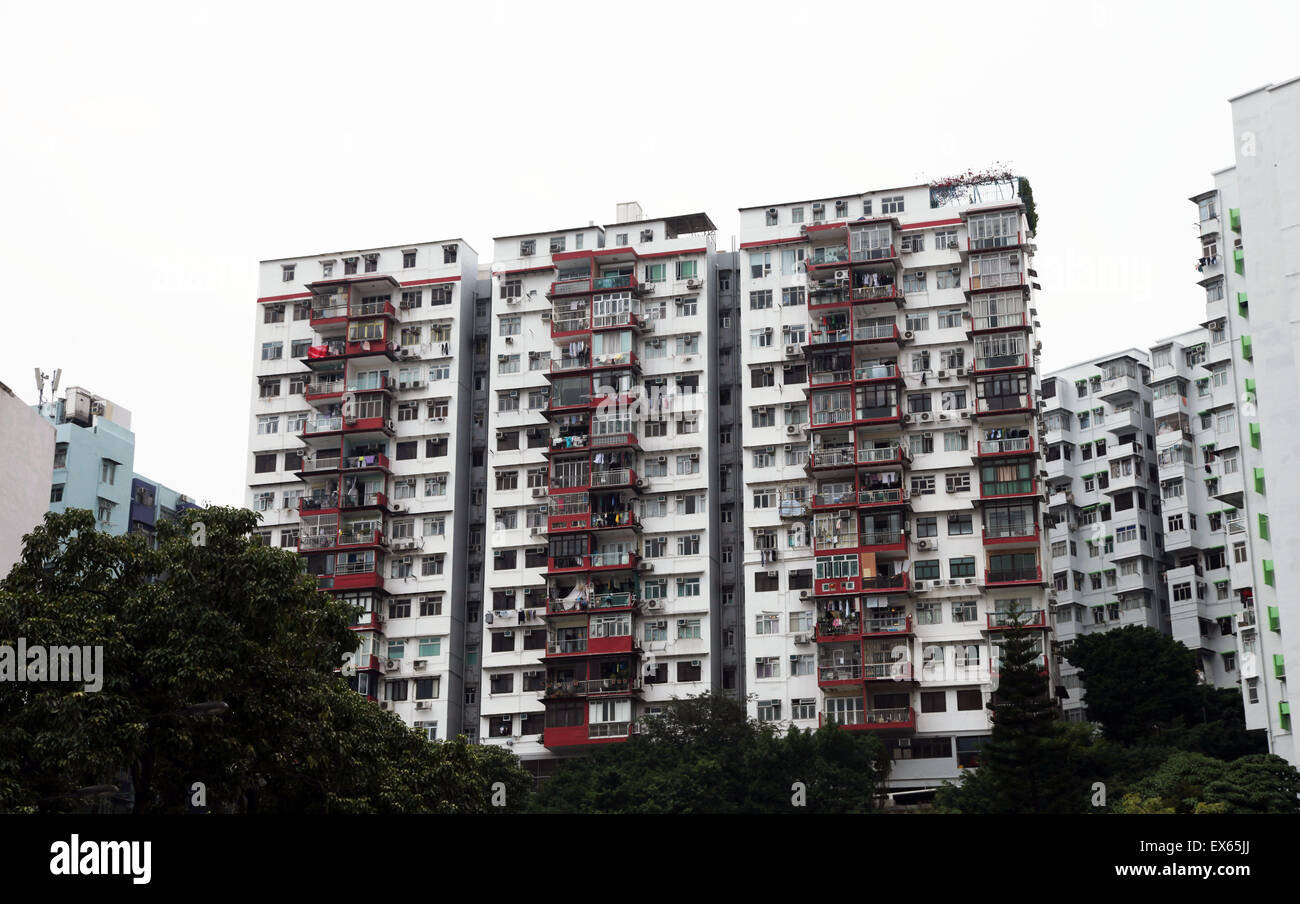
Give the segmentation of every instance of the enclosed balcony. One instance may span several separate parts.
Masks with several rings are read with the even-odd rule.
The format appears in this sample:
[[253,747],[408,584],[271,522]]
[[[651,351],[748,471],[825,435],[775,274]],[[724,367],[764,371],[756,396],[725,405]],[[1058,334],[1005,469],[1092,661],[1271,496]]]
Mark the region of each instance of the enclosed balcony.
[[[976,444],[974,451],[974,458],[992,458],[1002,456],[1024,455],[1035,451],[1035,439],[1030,435],[1028,430],[1020,430],[1023,436],[1004,436],[979,440]],[[1002,434],[1004,431],[989,431]]]
[[1016,414],[1024,414],[1033,411],[1033,404],[1032,397],[1026,393],[1001,396],[981,397],[976,399],[975,410],[976,417],[992,417]]
[[578,492],[552,498],[548,515],[547,532],[554,533],[572,531],[628,530],[641,531],[641,524],[635,511],[617,494],[591,494]]
[[859,707],[851,707],[828,712],[824,710],[819,712],[819,726],[833,723],[846,730],[854,731],[871,730],[889,730],[914,731],[916,726],[915,710],[911,707],[880,709],[863,709]]
[[546,602],[546,616],[572,615],[595,611],[607,611],[634,610],[640,607],[640,599],[632,590],[610,591],[606,592],[598,590],[591,593],[582,593],[575,590],[563,596],[549,596]]
[[[1043,629],[1048,627],[1045,610],[1038,609],[1032,610],[1023,610],[1018,613],[1021,626],[1026,628]],[[1011,611],[997,611],[986,614],[986,630],[991,631],[1004,630],[1013,626],[1013,617]]]
[[1013,556],[990,556],[989,565],[984,574],[984,585],[988,587],[1017,585],[1033,585],[1042,583],[1042,572],[1037,560],[1037,555],[1033,553]]

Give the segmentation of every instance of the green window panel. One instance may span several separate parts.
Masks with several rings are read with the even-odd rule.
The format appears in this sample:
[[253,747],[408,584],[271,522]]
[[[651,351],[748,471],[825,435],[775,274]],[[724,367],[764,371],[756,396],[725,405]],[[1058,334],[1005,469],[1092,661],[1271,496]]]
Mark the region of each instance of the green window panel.
[[1229,216],[1230,228],[1235,232],[1241,232],[1240,221],[1240,208],[1229,208]]
[[1244,317],[1242,318],[1248,317],[1248,298],[1247,293],[1243,291],[1239,291],[1237,294],[1237,304],[1239,316]]
[[1257,449],[1261,448],[1261,435],[1260,424],[1253,422],[1249,424],[1250,443],[1252,447]]
[[1260,467],[1255,467],[1253,472],[1255,491],[1260,494],[1265,494],[1265,477],[1264,468]]
[[1249,360],[1252,359],[1252,341],[1250,335],[1243,335],[1241,338],[1241,343],[1242,357]]
[[1237,248],[1239,249],[1234,249],[1233,258],[1234,256],[1234,268],[1236,273],[1240,274],[1244,274],[1244,249]]
[[1258,515],[1259,525],[1259,534],[1260,538],[1266,540],[1270,539],[1269,528],[1269,515],[1262,513]]
[[1262,563],[1265,583],[1270,586],[1275,586],[1275,577],[1274,564],[1273,560],[1264,559]]
[[1256,392],[1256,380],[1253,378],[1245,378],[1244,383],[1245,389],[1252,394]]
[[1268,621],[1270,630],[1276,632],[1280,632],[1280,610],[1278,606],[1269,606],[1267,609]]
[[1284,655],[1279,653],[1280,654],[1273,654],[1274,669],[1275,677],[1280,678],[1285,678],[1285,670]]
[[1279,712],[1283,717],[1287,717],[1290,715],[1289,702],[1287,701],[1279,701]]

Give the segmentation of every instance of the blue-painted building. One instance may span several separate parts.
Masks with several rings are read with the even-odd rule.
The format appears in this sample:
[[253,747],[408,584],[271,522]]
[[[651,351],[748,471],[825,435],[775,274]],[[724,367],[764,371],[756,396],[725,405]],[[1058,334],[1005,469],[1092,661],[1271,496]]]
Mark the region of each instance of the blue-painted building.
[[101,531],[122,535],[132,529],[153,533],[159,520],[173,517],[188,508],[198,507],[190,498],[134,471],[135,436],[130,428],[131,416],[129,411],[79,387],[69,387],[64,397],[37,409],[55,425],[55,447],[50,497],[50,511],[60,512],[73,508],[83,508],[95,513]]

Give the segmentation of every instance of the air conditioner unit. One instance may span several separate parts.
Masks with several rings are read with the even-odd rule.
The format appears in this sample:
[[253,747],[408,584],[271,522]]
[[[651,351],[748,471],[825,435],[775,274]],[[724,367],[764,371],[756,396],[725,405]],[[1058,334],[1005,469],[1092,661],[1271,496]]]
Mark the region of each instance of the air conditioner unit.
[[413,668],[416,670],[424,670],[427,666],[427,659],[417,659],[413,661]]
[[902,333],[902,338],[907,341],[911,341],[914,337],[914,332],[911,330],[907,330]]
[[686,283],[689,288],[700,288],[703,284],[702,279],[698,278],[689,278]]
[[792,451],[792,444],[784,444],[783,449],[783,451],[788,452]]
[[956,376],[965,376],[967,370],[963,367],[958,367],[955,371]]
[[933,541],[929,539],[918,539],[915,544],[919,550],[928,550],[934,548]]
[[770,570],[766,572],[766,576],[770,578],[775,578],[779,576],[779,571]]
[[969,577],[968,577],[963,580],[966,585],[970,585],[974,583],[974,579]]
[[937,415],[939,420],[945,420],[949,419],[949,414],[945,412],[941,412]]
[[904,413],[901,419],[903,423],[908,423],[912,422],[913,418],[911,413]]
[[811,209],[814,211],[823,211],[825,207],[824,202],[813,202],[811,205]]
[[835,273],[835,279],[840,281],[849,280],[849,270],[836,270]]
[[927,421],[931,419],[931,412],[927,411],[919,412],[919,419],[923,421]]
[[[383,710],[387,710],[391,709],[391,701],[380,701],[380,708]],[[403,302],[403,307],[405,307],[407,303]]]
[[806,600],[810,597],[809,591],[805,590],[801,590],[799,594],[799,600]]
[[948,240],[947,247],[949,249],[957,249],[959,246],[957,238],[951,238]]
[[658,610],[662,608],[663,604],[662,600],[656,598],[654,599],[650,599],[646,601],[646,608],[650,610]]
[[532,490],[532,498],[545,498],[547,494],[547,491],[545,487],[534,487]]
[[416,702],[415,707],[417,709],[432,709],[432,701],[426,700],[420,700]]
[[396,671],[400,670],[401,663],[399,659],[387,659],[385,665],[385,671]]
[[552,316],[550,311],[542,311],[541,314],[541,320],[544,322],[548,322],[551,320]]
[[642,561],[639,566],[640,570],[644,572],[651,572],[654,570],[653,563]]
[[405,511],[405,507],[402,504],[394,503],[389,506],[393,512],[401,512]]
[[689,662],[691,667],[701,667],[702,663],[701,660],[693,660]]
[[793,344],[787,344],[785,347],[785,356],[797,356],[800,352],[800,346]]
[[787,435],[796,435],[799,431],[799,426],[792,424],[786,426],[786,431]]
[[690,460],[695,461],[699,461],[699,453],[690,453]]
[[795,644],[807,644],[811,642],[811,635],[807,633],[800,633],[795,635],[794,640]]
[[939,379],[943,379],[947,377],[947,371],[942,369],[937,371],[937,376]]
[[926,581],[923,580],[913,581],[913,589],[917,591],[922,591],[926,589],[927,585]]

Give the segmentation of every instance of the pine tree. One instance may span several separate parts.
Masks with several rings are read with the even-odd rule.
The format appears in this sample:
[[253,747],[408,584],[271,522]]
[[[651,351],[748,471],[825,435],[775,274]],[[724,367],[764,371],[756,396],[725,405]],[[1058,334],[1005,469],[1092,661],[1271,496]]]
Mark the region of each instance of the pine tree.
[[978,770],[966,777],[961,786],[941,796],[941,805],[967,812],[1028,814],[1082,812],[1088,806],[1090,785],[1079,774],[1075,747],[1063,727],[1044,666],[1044,658],[1029,630],[1024,627],[1024,611],[1014,606],[1006,629],[1000,631],[998,685],[989,703],[993,725],[992,738],[981,748]]

